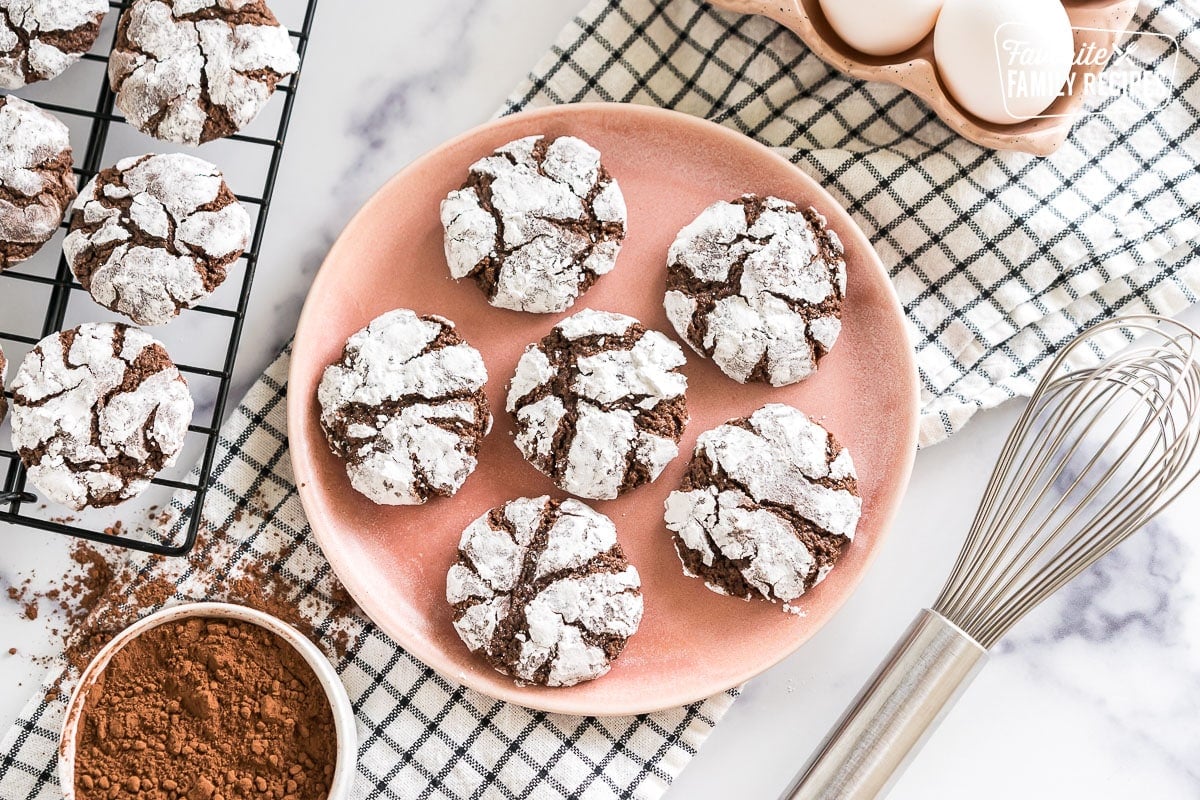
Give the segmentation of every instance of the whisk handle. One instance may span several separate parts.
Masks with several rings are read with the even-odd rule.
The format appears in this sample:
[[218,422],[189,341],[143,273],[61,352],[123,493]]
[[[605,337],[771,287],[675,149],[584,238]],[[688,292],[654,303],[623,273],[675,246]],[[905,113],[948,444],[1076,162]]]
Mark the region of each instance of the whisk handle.
[[803,771],[783,795],[780,800],[875,800],[884,796],[984,662],[987,650],[937,612],[924,609]]

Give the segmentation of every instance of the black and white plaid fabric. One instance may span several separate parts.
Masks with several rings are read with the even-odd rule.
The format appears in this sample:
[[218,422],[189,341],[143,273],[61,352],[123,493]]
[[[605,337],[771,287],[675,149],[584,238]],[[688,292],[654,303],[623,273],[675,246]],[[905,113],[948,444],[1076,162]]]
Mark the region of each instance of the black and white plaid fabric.
[[1196,300],[1200,269],[1195,257],[1200,246],[1200,6],[1191,0],[1143,0],[1131,28],[1164,35],[1179,43],[1174,95],[1161,110],[1148,114],[1135,100],[1117,100],[1078,122],[1069,140],[1050,158],[986,150],[957,136],[911,94],[892,86],[849,78],[820,61],[791,32],[767,19],[720,12],[697,0],[594,0],[510,99],[510,109],[582,101],[633,102],[667,107],[716,121],[776,148],[825,186],[865,230],[889,271],[911,326],[923,386],[921,444],[935,444],[963,426],[974,412],[1030,392],[1046,359],[1083,328],[1115,314],[1149,310],[1170,315]]
[[[958,138],[909,95],[892,87],[849,79],[821,63],[791,33],[766,20],[722,13],[694,0],[597,0],[588,6],[510,100],[506,109],[587,100],[638,102],[673,108],[724,123],[780,149],[828,188],[856,217],[889,268],[912,328],[923,384],[923,444],[935,443],[961,427],[974,411],[1029,391],[1046,357],[1088,324],[1113,314],[1143,310],[1172,313],[1193,302],[1199,279],[1193,261],[1200,238],[1200,58],[1195,41],[1200,10],[1183,2],[1145,3],[1134,22],[1139,29],[1166,34],[1181,43],[1174,98],[1154,115],[1118,101],[1080,122],[1066,145],[1051,158],[991,152]],[[365,620],[332,614],[333,576],[310,536],[294,487],[285,436],[286,354],[271,367],[234,414],[223,433],[214,489],[205,510],[211,566],[196,570],[197,558],[166,568],[177,587],[174,601],[211,597],[218,578],[254,562],[279,561],[279,573],[295,590],[297,603],[328,643],[339,630],[356,643],[337,663],[356,708],[361,742],[355,798],[656,798],[666,789],[734,700],[735,691],[674,711],[632,718],[585,719],[530,712],[451,685],[404,652]],[[55,769],[63,700],[45,702],[40,692],[0,745],[0,799],[60,798]],[[135,557],[134,566],[147,578],[146,562]]]

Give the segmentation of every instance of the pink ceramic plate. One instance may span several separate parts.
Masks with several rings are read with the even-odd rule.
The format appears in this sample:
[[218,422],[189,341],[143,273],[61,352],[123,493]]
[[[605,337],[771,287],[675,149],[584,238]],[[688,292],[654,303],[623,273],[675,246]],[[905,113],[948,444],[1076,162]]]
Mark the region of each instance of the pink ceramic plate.
[[[369,617],[411,653],[449,679],[498,698],[553,712],[595,715],[643,713],[695,701],[746,681],[794,651],[829,619],[857,585],[886,533],[907,482],[915,451],[917,376],[896,297],[878,258],[851,219],[814,181],[768,149],[730,130],[683,114],[630,105],[600,104],[549,108],[493,121],[434,150],[398,173],[352,220],[328,256],[311,290],[295,339],[288,400],[290,443],[298,488],[314,533],[337,574]],[[791,388],[741,387],[690,350],[688,402],[692,418],[680,446],[689,456],[699,433],[771,401],[790,403],[822,420],[853,453],[865,506],[857,537],[827,580],[803,598],[804,616],[784,614],[778,606],[718,596],[683,574],[662,520],[663,501],[682,476],[689,458],[679,457],[657,481],[614,501],[592,503],[616,522],[621,543],[644,580],[645,620],[608,676],[566,690],[518,686],[469,653],[452,628],[444,584],[462,529],[485,510],[510,498],[556,493],[551,483],[520,457],[504,407],[505,387],[526,344],[542,338],[559,318],[493,309],[473,282],[454,283],[444,260],[438,203],[464,180],[469,164],[512,139],[537,134],[579,136],[598,148],[629,202],[630,231],[614,271],[600,280],[576,306],[625,312],[658,330],[672,332],[662,308],[666,252],[677,231],[710,203],[749,191],[780,196],[821,210],[846,244],[849,282],[842,337],[815,377]],[[345,339],[378,315],[397,306],[448,316],[485,358],[495,428],[483,444],[478,469],[454,499],[437,499],[421,507],[380,507],[357,494],[322,437],[315,391],[324,367],[338,358]]]

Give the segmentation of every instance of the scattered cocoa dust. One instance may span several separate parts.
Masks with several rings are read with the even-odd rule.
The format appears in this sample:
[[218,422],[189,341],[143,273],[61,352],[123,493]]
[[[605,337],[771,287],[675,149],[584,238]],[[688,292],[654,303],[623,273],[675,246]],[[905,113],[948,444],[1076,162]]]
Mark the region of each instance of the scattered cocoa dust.
[[81,541],[74,545],[71,554],[72,561],[79,567],[77,572],[68,576],[63,586],[68,596],[60,601],[60,608],[64,612],[68,625],[73,626],[84,621],[98,605],[111,589],[116,575],[116,570],[98,550]]
[[[328,630],[318,631],[292,598],[296,590],[277,571],[291,551],[229,555],[226,528],[214,529],[205,522],[194,550],[183,558],[142,557],[136,568],[124,550],[79,540],[71,547],[72,569],[55,582],[59,587],[38,593],[31,589],[31,579],[7,588],[8,598],[20,604],[22,612],[32,620],[38,616],[39,603],[44,600],[55,620],[60,620],[68,672],[46,692],[47,702],[62,696],[62,681],[76,677],[108,641],[135,621],[168,602],[223,601],[256,608],[286,621],[319,644],[326,642],[338,660],[354,645],[345,623]],[[339,582],[333,577],[328,612],[335,620],[349,621],[363,617],[360,609]],[[250,497],[233,511],[230,525],[257,525],[270,515],[270,505],[261,497]],[[146,516],[155,524],[166,524],[172,517],[171,509],[149,508]],[[184,575],[206,576],[200,589],[180,585]],[[118,521],[105,532],[120,534],[127,527]],[[38,659],[49,665],[54,658]]]
[[232,620],[194,618],[165,624],[138,636],[117,652],[88,695],[77,741],[76,796],[82,800],[128,797],[143,800],[207,800],[255,797],[312,800],[326,797],[334,771],[337,743],[331,708],[319,681],[301,655],[282,638],[255,625]]
[[[261,564],[251,562],[239,576],[217,582],[216,591],[234,602],[264,611],[292,625],[311,639],[321,639],[321,634],[301,612],[298,606],[289,598],[293,591],[286,581],[276,572]],[[357,607],[341,584],[337,583],[333,598],[336,615]],[[349,636],[343,629],[328,635],[337,657],[342,659],[349,647]]]

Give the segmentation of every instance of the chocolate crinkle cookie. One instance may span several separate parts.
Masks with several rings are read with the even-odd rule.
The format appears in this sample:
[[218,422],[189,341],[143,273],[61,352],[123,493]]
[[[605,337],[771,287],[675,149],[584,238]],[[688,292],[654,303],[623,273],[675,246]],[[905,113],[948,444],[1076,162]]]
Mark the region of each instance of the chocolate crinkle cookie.
[[577,138],[532,136],[512,142],[471,166],[467,183],[442,201],[441,217],[445,232],[445,253],[453,278],[473,278],[494,307],[538,313],[555,313],[568,309],[599,277],[613,269],[627,226],[627,209],[620,188],[601,163],[599,151]]
[[162,345],[143,331],[120,324],[98,323],[84,325],[44,338],[24,359],[13,382],[12,435],[31,482],[51,500],[77,510],[115,505],[141,493],[157,473],[174,464],[184,444],[194,407],[187,385]]
[[62,73],[92,47],[99,33],[101,21],[109,8],[109,0],[0,0],[0,87],[13,90],[38,81],[51,79]]
[[39,250],[56,232],[67,209],[76,195],[76,185],[72,170],[73,158],[67,126],[53,116],[14,96],[0,96],[0,271],[26,260]]
[[8,408],[7,399],[3,391],[4,384],[7,372],[7,361],[2,348],[0,348],[0,423],[3,423],[6,416]]
[[851,455],[825,429],[791,406],[770,403],[745,419],[737,419],[701,434],[680,489],[668,495],[664,515],[686,575],[702,578],[712,591],[746,599],[758,598],[784,603],[784,610],[795,611],[790,604],[827,575],[854,534],[862,509]]
[[803,211],[780,198],[745,195],[738,200],[711,205],[679,233],[669,251],[665,310],[677,333],[701,354],[711,358],[726,375],[741,383],[759,381],[778,386],[790,385],[812,375],[841,332],[841,308],[846,292],[846,268],[842,243],[816,210]]
[[569,686],[605,675],[639,626],[644,612],[639,573],[625,560],[612,520],[574,499],[556,500],[544,497],[515,499],[485,513],[464,530],[460,543],[458,560],[447,575],[447,600],[452,605],[455,630],[472,652],[480,654],[492,667],[520,682],[551,686]]
[[339,361],[326,368],[319,386],[320,421],[332,451],[345,461],[352,487],[378,505],[419,505],[433,496],[453,496],[476,468],[479,446],[493,424],[484,390],[488,377],[481,353],[462,340],[449,320],[436,316],[419,316],[411,310],[399,309],[378,317],[348,340]]
[[146,155],[127,159],[103,171],[84,188],[74,208],[63,250],[75,275],[96,302],[143,325],[161,325],[174,319],[182,310],[199,304],[227,278],[227,268],[243,254],[250,237],[251,218],[226,184],[218,167],[186,154]]
[[267,103],[279,82],[299,68],[299,60],[286,28],[281,25],[263,0],[136,0],[120,18],[117,37],[109,63],[109,78],[118,106],[133,126],[164,141],[195,145],[234,134],[249,124]]
[[589,499],[611,499],[628,490],[654,480],[678,453],[678,442],[689,417],[685,397],[687,379],[678,369],[686,362],[681,348],[661,333],[647,329],[631,316],[587,309],[565,319],[538,343],[529,346],[519,361],[509,389],[506,408],[516,419],[516,443],[526,459],[564,491]]

